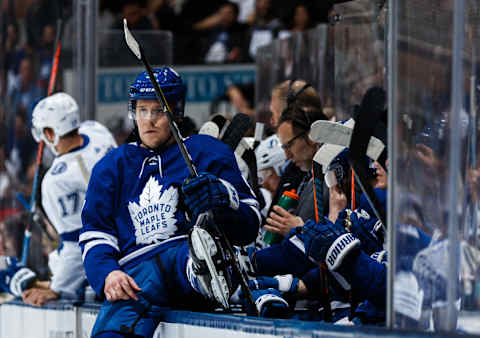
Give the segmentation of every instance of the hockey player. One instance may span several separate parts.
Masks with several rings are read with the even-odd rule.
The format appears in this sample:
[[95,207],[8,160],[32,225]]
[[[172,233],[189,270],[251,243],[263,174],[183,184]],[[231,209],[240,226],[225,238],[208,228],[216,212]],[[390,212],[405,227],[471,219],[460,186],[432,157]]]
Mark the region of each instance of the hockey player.
[[[94,167],[82,214],[83,228],[79,239],[88,280],[98,295],[106,299],[98,316],[92,333],[93,337],[110,337],[151,336],[159,320],[159,309],[163,307],[208,309],[206,300],[215,300],[225,307],[232,288],[228,283],[230,271],[222,255],[222,246],[210,229],[193,227],[195,223],[201,223],[207,211],[212,211],[215,223],[222,228],[233,245],[245,245],[255,240],[260,222],[260,215],[256,199],[241,175],[232,151],[220,141],[207,135],[195,135],[183,140],[200,175],[194,178],[189,177],[189,172],[169,127],[164,107],[157,101],[150,79],[145,72],[140,74],[129,88],[130,112],[136,123],[137,141],[123,145],[111,152]],[[180,120],[183,115],[186,88],[178,74],[170,67],[153,70],[155,76],[176,118]]]
[[259,181],[263,188],[267,190],[272,194],[276,191],[281,175],[286,164],[286,158],[285,153],[281,147],[278,136],[272,135],[261,142],[256,150],[257,166]]
[[261,185],[265,199],[267,202],[264,210],[269,210],[272,197],[276,191],[280,182],[280,178],[287,163],[285,153],[281,147],[278,136],[272,135],[261,142],[255,151],[256,155],[259,184]]
[[41,100],[34,108],[32,118],[32,135],[38,143],[42,139],[56,157],[43,179],[41,188],[42,204],[44,211],[60,236],[61,243],[57,249],[49,255],[49,267],[52,273],[51,281],[36,281],[34,274],[26,268],[16,263],[15,259],[6,259],[7,264],[3,264],[3,274],[7,275],[20,271],[15,278],[9,279],[14,283],[19,278],[23,281],[16,286],[9,287],[9,291],[15,290],[17,296],[21,295],[25,302],[34,305],[41,306],[47,301],[59,298],[77,298],[80,290],[85,287],[86,281],[85,273],[81,261],[81,250],[77,243],[81,225],[81,206],[84,199],[91,170],[96,162],[108,152],[116,146],[113,137],[105,127],[95,121],[87,121],[81,124],[77,104],[71,96],[65,93],[57,93]]

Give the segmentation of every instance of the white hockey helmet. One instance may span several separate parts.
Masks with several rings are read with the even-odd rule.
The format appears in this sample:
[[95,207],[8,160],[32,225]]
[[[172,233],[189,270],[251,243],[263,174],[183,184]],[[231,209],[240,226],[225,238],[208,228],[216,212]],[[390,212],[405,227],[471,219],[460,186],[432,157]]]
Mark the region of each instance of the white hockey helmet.
[[[79,109],[75,100],[67,93],[60,92],[47,97],[38,102],[33,111],[32,116],[32,134],[37,143],[43,140],[50,149],[56,154],[55,147],[58,143],[60,137],[80,127]],[[45,128],[51,128],[55,134],[55,138],[53,142],[49,142],[45,136],[44,131]]]
[[285,166],[286,162],[286,156],[284,151],[281,147],[280,141],[277,135],[272,135],[264,140],[260,143],[256,150],[257,166],[258,171],[272,167],[279,176],[280,176]]

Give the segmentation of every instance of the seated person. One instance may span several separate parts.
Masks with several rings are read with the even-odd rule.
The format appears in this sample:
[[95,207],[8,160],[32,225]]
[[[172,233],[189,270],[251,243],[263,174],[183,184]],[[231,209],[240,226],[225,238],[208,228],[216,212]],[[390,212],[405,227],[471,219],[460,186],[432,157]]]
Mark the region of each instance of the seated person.
[[150,79],[146,72],[141,73],[129,88],[130,114],[136,125],[136,141],[121,146],[111,152],[98,163],[93,170],[82,214],[83,226],[79,240],[83,253],[83,261],[89,282],[99,297],[106,298],[98,316],[92,333],[92,337],[129,337],[133,335],[151,336],[160,320],[160,310],[165,307],[208,310],[214,301],[227,309],[230,296],[235,287],[231,277],[231,262],[226,260],[224,238],[211,223],[216,223],[233,245],[245,245],[255,240],[261,219],[257,201],[242,177],[231,149],[219,140],[206,135],[193,135],[184,141],[193,163],[200,174],[196,177],[190,177],[189,170],[174,137],[165,112],[172,106],[174,119],[179,120],[183,117],[186,87],[177,72],[170,67],[154,70],[155,77],[164,93],[168,106],[159,103]]
[[[301,227],[297,227],[289,233],[286,239],[280,244],[256,252],[250,251],[251,262],[257,274],[261,276],[259,280],[268,280],[267,284],[258,282],[254,285],[254,289],[262,289],[262,285],[274,288],[282,292],[288,291],[287,297],[294,295],[301,298],[315,298],[323,301],[327,295],[325,291],[325,282],[320,269],[315,266],[305,253],[304,236]],[[346,193],[350,184],[350,167],[347,160],[349,150],[343,150],[328,166],[325,176],[329,191],[329,219],[333,222],[337,221],[342,227],[349,226],[349,230],[355,233],[363,241],[369,255],[374,254],[379,251],[383,250],[381,241],[383,237],[376,235],[380,228],[379,222],[364,211],[359,210],[355,213],[349,210],[344,210],[349,202]],[[337,273],[332,272],[327,282],[331,299],[346,302],[350,298],[349,293],[352,289],[348,282]],[[346,310],[349,306],[345,304],[340,304],[341,306],[333,309],[332,320],[337,320],[344,316]],[[286,279],[278,275],[293,274],[293,284],[287,284],[291,286],[286,289],[286,282],[279,282]],[[359,205],[366,208],[366,200],[362,194]],[[373,169],[371,171],[373,184],[375,178]],[[265,276],[274,276],[273,279]],[[381,199],[385,203],[385,198]],[[278,280],[278,284],[273,280]],[[384,257],[383,253],[380,258]]]
[[[81,263],[81,250],[77,242],[82,224],[80,215],[82,202],[84,198],[91,170],[97,161],[116,146],[114,138],[106,128],[97,122],[92,121],[80,122],[78,105],[72,97],[65,93],[57,93],[39,101],[33,110],[32,127],[32,134],[37,142],[43,141],[56,157],[43,178],[41,188],[42,206],[45,213],[61,239],[59,247],[49,254],[49,267],[52,274],[50,281],[35,282],[28,290],[23,289],[21,294],[24,301],[29,304],[39,306],[50,300],[61,298],[72,299],[77,299],[86,285],[86,279],[85,272]],[[34,257],[22,256],[22,266],[27,264]],[[23,266],[22,271],[27,268]]]
[[[295,104],[291,104],[282,113],[277,129],[277,133],[287,158],[291,160],[305,175],[296,191],[299,196],[299,201],[295,211],[291,213],[281,207],[276,205],[272,207],[272,211],[266,221],[265,229],[283,236],[287,235],[289,231],[297,226],[301,226],[306,220],[315,218],[315,211],[313,185],[313,181],[311,173],[313,157],[318,149],[318,144],[310,140],[308,136],[311,124],[316,121],[327,119],[322,111],[312,110],[307,110]],[[327,210],[319,210],[321,215]]]
[[264,210],[269,210],[272,198],[278,187],[283,170],[286,164],[286,158],[285,153],[281,147],[278,137],[279,136],[273,135],[261,141],[261,142],[255,151],[256,155],[258,176],[261,187],[261,190],[268,198],[269,203],[267,203]]

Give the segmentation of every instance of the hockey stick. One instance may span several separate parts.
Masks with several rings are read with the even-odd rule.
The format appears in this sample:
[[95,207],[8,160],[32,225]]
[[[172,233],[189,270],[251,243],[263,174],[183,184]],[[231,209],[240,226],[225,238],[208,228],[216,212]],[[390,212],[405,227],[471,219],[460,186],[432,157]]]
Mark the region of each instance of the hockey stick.
[[[56,240],[52,236],[47,229],[45,218],[44,214],[43,216],[39,211],[39,213],[35,213],[35,214],[32,220],[32,224],[36,226],[43,231],[48,238],[52,243]],[[16,197],[21,203],[27,212],[30,212],[31,208],[29,203],[26,200],[22,193],[16,193]]]
[[[384,110],[386,97],[385,92],[382,88],[374,87],[368,90],[364,96],[359,110],[355,120],[355,125],[352,132],[349,149],[349,162],[354,172],[355,177],[359,184],[368,202],[372,208],[376,216],[382,223],[384,230],[386,226],[386,221],[385,212],[380,203],[370,183],[367,178],[368,176],[367,169],[364,164],[365,157],[369,141],[374,132],[376,126],[380,115]],[[380,156],[385,158],[384,153]]]
[[256,122],[255,126],[254,137],[253,150],[256,150],[263,138],[264,128],[264,123],[258,122]]
[[[28,253],[30,244],[30,240],[32,233],[30,224],[33,223],[37,207],[36,198],[38,194],[39,186],[39,179],[42,163],[44,148],[44,143],[41,139],[38,146],[36,161],[36,164],[32,188],[30,203],[30,210],[29,219],[25,231],[21,261],[25,266],[28,259]],[[48,96],[52,95],[55,85],[57,76],[60,57],[61,45],[61,41],[63,30],[62,9],[59,4],[59,17],[57,21],[57,30],[54,55],[52,62],[52,70],[51,70],[47,95]]]
[[235,150],[247,131],[253,126],[253,122],[251,118],[247,115],[242,113],[239,113],[234,116],[232,120],[224,132],[222,138],[221,136],[221,141],[228,145],[235,151]]
[[[197,177],[198,173],[194,165],[190,155],[181,137],[177,126],[173,118],[173,114],[161,88],[160,88],[151,68],[150,64],[146,58],[142,48],[135,39],[128,28],[126,19],[124,19],[124,30],[126,43],[135,56],[144,64],[156,94],[158,100],[166,109],[166,115],[172,133],[190,173],[191,177]],[[237,257],[232,247],[222,229],[214,224],[215,230],[221,235],[222,239],[226,246],[227,251],[233,261],[233,267],[239,275],[241,287],[244,294],[246,295],[247,299],[258,316],[258,312],[253,297],[246,280],[246,275],[244,271],[242,271]],[[208,213],[210,220],[213,220],[213,214],[211,211]]]
[[[315,214],[315,220],[318,224],[323,216],[324,209],[323,206],[323,180],[321,179],[322,175],[322,166],[316,162],[312,160],[313,166],[312,170],[313,178],[313,190]],[[329,293],[328,272],[327,266],[323,262],[320,266],[320,275],[325,295],[322,300],[322,303],[324,311],[324,318],[323,318],[325,322],[332,322],[332,312]]]
[[[470,104],[471,108],[471,157],[472,169],[477,167],[477,157],[476,153],[477,149],[477,86],[476,84],[477,80],[474,74],[471,78],[471,100]],[[473,241],[472,241],[475,246],[477,245],[477,227],[476,210],[478,210],[478,195],[474,188],[471,192],[471,198],[473,206],[471,206],[470,211],[470,229],[473,229]]]

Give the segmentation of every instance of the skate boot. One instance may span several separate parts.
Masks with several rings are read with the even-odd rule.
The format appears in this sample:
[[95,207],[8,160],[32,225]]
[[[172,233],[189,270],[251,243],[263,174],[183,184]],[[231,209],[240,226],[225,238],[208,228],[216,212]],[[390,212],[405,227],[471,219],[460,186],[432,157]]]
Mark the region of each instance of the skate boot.
[[225,309],[229,309],[229,299],[232,292],[231,271],[231,266],[232,258],[227,256],[220,239],[213,230],[202,226],[194,226],[189,235],[189,247],[191,260],[189,260],[187,268],[187,274],[192,285],[196,290],[208,298],[216,301]]

